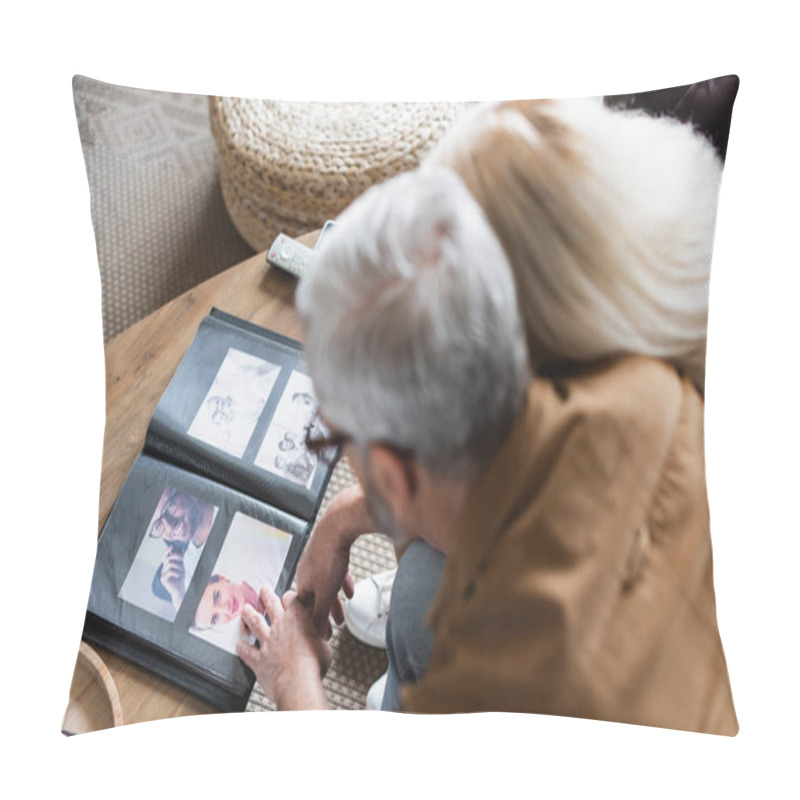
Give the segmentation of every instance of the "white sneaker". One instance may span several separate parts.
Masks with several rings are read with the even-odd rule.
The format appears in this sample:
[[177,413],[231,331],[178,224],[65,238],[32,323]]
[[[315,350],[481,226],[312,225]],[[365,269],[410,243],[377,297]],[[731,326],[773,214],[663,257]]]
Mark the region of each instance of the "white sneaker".
[[388,677],[388,673],[385,673],[369,688],[366,699],[366,710],[381,710],[382,702]]
[[361,641],[371,646],[382,648],[386,648],[386,626],[392,589],[396,568],[359,581],[355,586],[353,598],[344,602],[345,623],[352,634]]

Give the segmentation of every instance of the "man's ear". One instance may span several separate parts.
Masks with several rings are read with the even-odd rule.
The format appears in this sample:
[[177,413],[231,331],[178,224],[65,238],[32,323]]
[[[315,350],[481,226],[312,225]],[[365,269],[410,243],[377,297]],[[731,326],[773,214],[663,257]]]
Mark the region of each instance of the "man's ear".
[[391,449],[379,443],[372,443],[369,450],[369,467],[372,480],[381,497],[388,508],[394,520],[401,523],[409,519],[416,496],[417,483],[414,464],[404,459]]

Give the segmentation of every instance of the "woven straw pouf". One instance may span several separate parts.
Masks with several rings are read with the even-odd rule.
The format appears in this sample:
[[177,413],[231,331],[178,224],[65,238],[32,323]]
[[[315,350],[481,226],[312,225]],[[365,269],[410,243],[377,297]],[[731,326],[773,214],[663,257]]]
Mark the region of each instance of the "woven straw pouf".
[[220,157],[220,180],[224,200],[231,218],[239,233],[257,251],[266,250],[280,231],[294,237],[322,226],[326,220],[334,218],[369,186],[416,167],[424,155],[462,113],[466,104],[441,102],[411,103],[357,103],[297,102],[211,97],[209,103],[211,129]]

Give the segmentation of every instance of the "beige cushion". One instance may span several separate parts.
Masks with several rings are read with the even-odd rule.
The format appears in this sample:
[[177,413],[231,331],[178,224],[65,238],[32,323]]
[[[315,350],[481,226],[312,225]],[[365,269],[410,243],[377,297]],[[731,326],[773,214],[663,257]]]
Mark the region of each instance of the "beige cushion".
[[422,103],[373,103],[287,102],[234,98],[210,97],[209,102],[211,129],[220,157],[220,175],[223,197],[232,221],[245,240],[258,251],[266,250],[280,231],[294,237],[322,226],[325,221],[336,216],[368,187],[414,167],[464,110],[463,103],[432,102]]

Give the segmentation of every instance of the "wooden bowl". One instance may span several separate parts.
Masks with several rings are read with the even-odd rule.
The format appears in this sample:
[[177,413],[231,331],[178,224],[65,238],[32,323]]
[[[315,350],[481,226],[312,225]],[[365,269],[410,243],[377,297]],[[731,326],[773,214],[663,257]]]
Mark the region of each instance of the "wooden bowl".
[[85,642],[81,641],[70,691],[70,698],[62,725],[63,732],[67,735],[71,735],[110,728],[123,724],[121,706],[118,691],[109,670],[98,654]]

